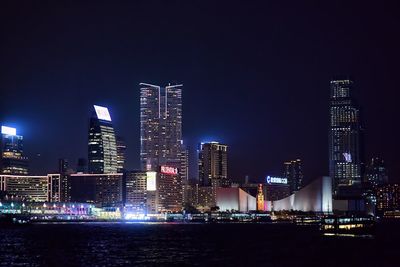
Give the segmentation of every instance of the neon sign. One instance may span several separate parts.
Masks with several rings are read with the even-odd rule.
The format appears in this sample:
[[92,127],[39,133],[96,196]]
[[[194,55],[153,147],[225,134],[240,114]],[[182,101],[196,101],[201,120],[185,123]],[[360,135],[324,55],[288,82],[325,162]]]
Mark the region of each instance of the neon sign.
[[275,177],[267,176],[266,178],[266,182],[269,184],[287,184],[287,178]]
[[165,166],[161,166],[161,173],[163,174],[174,175],[178,174],[178,169],[173,167]]

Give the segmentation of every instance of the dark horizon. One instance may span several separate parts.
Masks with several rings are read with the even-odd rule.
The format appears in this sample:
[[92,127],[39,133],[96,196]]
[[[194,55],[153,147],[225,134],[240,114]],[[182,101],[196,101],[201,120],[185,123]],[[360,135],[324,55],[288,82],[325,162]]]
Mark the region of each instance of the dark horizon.
[[88,122],[93,104],[108,106],[116,132],[124,138],[128,146],[127,169],[139,169],[139,82],[145,82],[162,85],[171,82],[183,83],[183,138],[190,148],[192,167],[198,142],[215,140],[229,145],[229,177],[238,182],[248,175],[254,180],[259,180],[268,175],[282,175],[284,161],[300,158],[303,162],[303,169],[306,181],[328,173],[329,80],[336,75],[351,75],[355,81],[355,96],[362,109],[362,119],[365,130],[365,160],[377,155],[386,161],[390,182],[400,181],[400,167],[397,163],[395,148],[400,147],[400,141],[397,137],[399,127],[395,120],[400,114],[397,108],[397,65],[400,60],[400,19],[397,15],[398,4],[319,3],[295,4],[288,6],[262,2],[243,4],[234,1],[192,5],[180,3],[139,4],[127,3],[110,4],[66,3],[40,4],[27,1],[23,4],[12,2],[1,4],[0,15],[2,41],[0,47],[0,91],[0,124],[17,127],[17,132],[25,137],[25,151],[30,158],[32,172],[43,174],[56,170],[58,158],[68,158],[74,169],[79,157],[87,157]]

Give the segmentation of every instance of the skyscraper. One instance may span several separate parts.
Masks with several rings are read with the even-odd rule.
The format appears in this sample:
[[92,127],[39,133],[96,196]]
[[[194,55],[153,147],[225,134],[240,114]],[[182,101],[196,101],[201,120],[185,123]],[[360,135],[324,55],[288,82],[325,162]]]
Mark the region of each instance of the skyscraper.
[[347,78],[342,79],[335,79],[330,82],[330,120],[329,143],[329,163],[330,175],[333,180],[333,192],[336,198],[340,198],[354,195],[354,190],[360,187],[362,174],[361,166],[362,162],[361,157],[361,134],[360,111],[353,98],[353,81]]
[[182,182],[185,184],[187,184],[189,180],[189,151],[186,147],[182,146],[181,155],[180,175],[182,178]]
[[125,168],[126,155],[126,145],[123,139],[119,136],[116,137],[117,153],[117,158],[118,168],[117,172],[120,173],[124,172]]
[[366,170],[366,174],[365,176],[366,180],[365,182],[370,186],[375,189],[379,186],[381,186],[388,183],[388,177],[387,172],[384,161],[380,158],[376,157],[374,157],[367,166]]
[[70,193],[71,187],[68,173],[72,172],[69,168],[69,163],[67,159],[59,159],[59,169],[58,171],[60,175],[60,197],[59,197],[61,202],[69,202],[70,200]]
[[104,173],[117,173],[118,164],[117,161],[117,153],[116,140],[113,125],[112,127],[111,118],[108,109],[104,107],[94,105],[94,111],[92,116],[90,119],[89,129],[88,156],[88,161],[89,173],[95,173],[99,174]]
[[198,153],[199,157],[198,161],[199,173],[199,182],[201,186],[209,186],[214,185],[218,187],[221,186],[229,186],[230,182],[227,175],[227,150],[228,146],[217,142],[208,142],[204,143],[200,143]]
[[[389,195],[382,194],[382,190],[388,183],[388,177],[384,161],[380,158],[374,156],[369,163],[366,168],[364,179],[363,191],[363,195],[365,200],[365,202],[371,213],[380,213],[382,210],[382,201],[385,201],[381,198]],[[377,204],[377,199],[380,194],[380,208]]]
[[15,128],[5,126],[1,126],[0,152],[0,173],[3,174],[24,175],[28,174],[28,163],[26,158],[23,153],[23,136],[17,135]]
[[141,142],[141,148],[140,157],[142,170],[157,171],[159,166],[166,164],[180,168],[181,156],[182,134],[182,89],[183,85],[170,85],[163,87],[145,83],[140,83],[140,120]]
[[288,179],[288,183],[290,186],[290,190],[291,194],[292,192],[300,190],[302,186],[303,178],[302,168],[300,159],[296,159],[298,160],[293,160],[285,162],[284,163],[284,177]]

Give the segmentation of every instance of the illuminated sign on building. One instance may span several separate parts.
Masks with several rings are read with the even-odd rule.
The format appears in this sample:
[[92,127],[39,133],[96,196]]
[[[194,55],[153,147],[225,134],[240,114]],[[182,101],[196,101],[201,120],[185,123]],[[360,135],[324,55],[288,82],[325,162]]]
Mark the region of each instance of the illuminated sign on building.
[[343,153],[344,159],[345,157],[346,162],[351,163],[352,162],[352,158],[350,153]]
[[165,166],[161,166],[161,168],[160,172],[163,174],[174,175],[178,174],[178,169],[173,167]]
[[94,106],[97,116],[98,119],[107,121],[111,121],[111,117],[109,112],[108,109],[108,108],[100,106],[94,105]]
[[155,172],[147,171],[149,172],[146,172],[147,177],[146,182],[146,190],[149,191],[155,191],[156,189],[156,177],[157,173]]
[[9,127],[5,126],[1,126],[1,132],[2,134],[11,135],[16,135],[16,128]]
[[266,178],[266,182],[269,184],[287,184],[287,178],[275,177],[267,176]]

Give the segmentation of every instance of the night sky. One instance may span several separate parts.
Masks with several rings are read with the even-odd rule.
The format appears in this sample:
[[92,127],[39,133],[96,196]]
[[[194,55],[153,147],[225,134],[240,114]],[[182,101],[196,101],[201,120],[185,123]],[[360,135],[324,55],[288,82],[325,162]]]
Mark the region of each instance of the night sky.
[[229,177],[239,181],[247,174],[254,180],[262,179],[267,174],[282,175],[283,161],[298,158],[303,159],[303,170],[307,180],[328,174],[329,79],[334,75],[347,74],[355,78],[356,97],[363,110],[363,119],[366,131],[366,157],[379,156],[386,160],[390,181],[399,181],[400,171],[397,156],[400,145],[398,120],[400,116],[399,101],[400,23],[399,7],[379,1],[354,3],[330,1],[293,1],[284,5],[276,1],[245,1],[241,2],[227,1],[165,1],[161,2],[143,1],[93,1],[82,4],[55,1],[51,4],[17,1],[1,1],[0,9],[0,123],[18,128],[18,133],[24,136],[26,153],[30,158],[32,172],[44,174],[57,169],[57,158],[67,157],[74,168],[78,157],[87,157],[87,136],[88,120],[93,103],[109,107],[116,132],[126,139],[128,147],[128,169],[139,168],[139,83],[144,82],[162,85],[172,82],[183,83],[183,140],[190,146],[193,165],[197,143],[204,140],[214,140],[229,144]]

